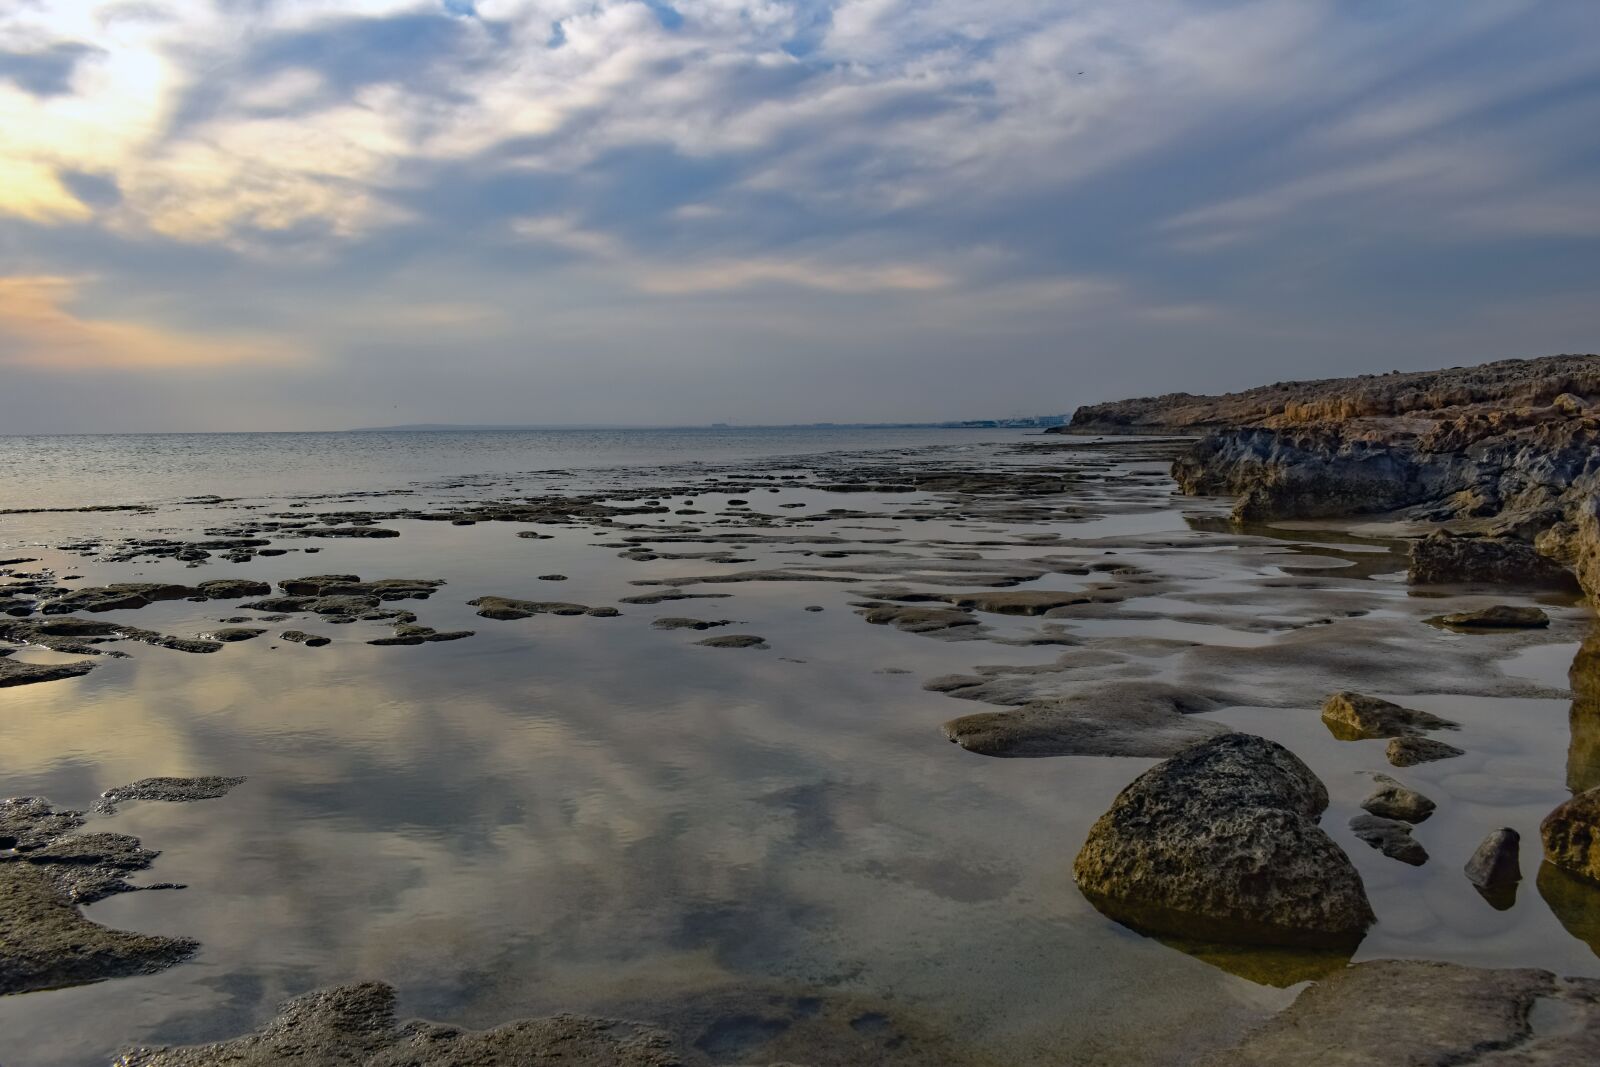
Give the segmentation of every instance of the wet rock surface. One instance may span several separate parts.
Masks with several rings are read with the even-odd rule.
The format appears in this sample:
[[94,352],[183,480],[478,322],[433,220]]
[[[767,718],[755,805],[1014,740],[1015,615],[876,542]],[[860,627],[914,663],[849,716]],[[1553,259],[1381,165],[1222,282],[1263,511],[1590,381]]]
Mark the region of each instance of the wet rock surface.
[[1412,837],[1410,824],[1403,821],[1367,814],[1351,818],[1350,828],[1356,837],[1389,857],[1418,867],[1427,861],[1428,855],[1425,848]]
[[[1027,703],[1017,709],[976,713],[951,720],[942,727],[947,738],[969,751],[992,756],[1025,757],[1081,755],[1163,757],[1177,754],[1191,744],[1228,733],[1230,728],[1218,722],[1189,717],[1225,706],[1223,701],[1214,696],[1155,683],[1130,683],[1089,689],[1059,700]],[[986,685],[983,678],[951,678],[941,682],[947,692]]]
[[1540,608],[1529,606],[1494,605],[1494,606],[1437,616],[1437,622],[1441,625],[1460,630],[1514,629],[1541,628],[1546,627],[1550,624],[1549,616]]
[[0,895],[0,995],[55,988],[163,970],[190,957],[198,945],[193,940],[131,933],[101,926],[83,917],[80,905],[139,888],[125,881],[125,876],[148,868],[158,853],[143,848],[137,839],[120,834],[76,832],[83,826],[82,812],[55,809],[43,799],[26,797],[0,801]]
[[1375,790],[1362,801],[1361,807],[1370,814],[1381,818],[1399,820],[1413,824],[1425,821],[1435,810],[1435,802],[1418,792],[1385,775],[1374,775]]
[[[1108,410],[1084,409],[1081,430],[1103,423],[1133,428],[1157,417],[1185,426],[1215,430],[1176,460],[1173,473],[1185,493],[1236,496],[1234,517],[1241,522],[1405,512],[1410,517],[1520,542],[1525,547],[1473,548],[1430,542],[1416,563],[1420,580],[1493,580],[1498,574],[1521,584],[1554,581],[1556,568],[1569,569],[1591,597],[1600,596],[1600,520],[1595,519],[1600,480],[1600,418],[1589,398],[1600,394],[1600,355],[1573,355],[1501,362],[1442,371],[1282,384],[1223,397],[1162,397]],[[1528,546],[1549,563],[1521,567]]]
[[1281,945],[1354,946],[1375,919],[1360,878],[1344,851],[1316,824],[1329,799],[1323,785],[1304,763],[1280,745],[1252,735],[1230,734],[1191,747],[1135,779],[1096,822],[1074,864],[1074,874],[1085,895],[1108,915],[1136,928],[1205,940]]
[[1389,764],[1398,767],[1409,767],[1419,764],[1457,757],[1465,754],[1463,750],[1447,743],[1430,738],[1413,736],[1394,737],[1386,747],[1385,754]]
[[1489,833],[1476,849],[1464,866],[1464,872],[1471,883],[1494,903],[1497,898],[1513,893],[1522,876],[1520,866],[1520,835],[1513,828],[1500,828]]
[[1385,960],[1359,963],[1312,985],[1285,1011],[1233,1049],[1200,1059],[1201,1067],[1282,1067],[1289,1064],[1335,1063],[1352,1067],[1449,1067],[1465,1063],[1510,1067],[1559,1067],[1594,1062],[1600,1055],[1600,980],[1559,977],[1542,970],[1489,970],[1435,962]]
[[220,798],[245,781],[244,777],[213,776],[187,777],[155,777],[142,779],[126,785],[107,790],[101,794],[102,798],[95,806],[95,810],[104,814],[114,814],[120,804],[134,800],[172,802],[178,803]]
[[611,617],[619,614],[615,608],[595,607],[569,602],[543,601],[531,601],[495,596],[484,596],[467,602],[479,609],[477,613],[481,617],[503,621],[523,619],[543,614],[565,616],[588,615],[598,617]]
[[748,634],[726,634],[703,639],[694,643],[701,646],[712,648],[741,649],[767,649],[771,647],[764,638],[758,635]]
[[51,664],[26,662],[0,656],[0,688],[62,680],[84,675],[94,668],[95,664],[87,661]]
[[291,1062],[309,1067],[400,1067],[406,1065],[441,1067],[511,1067],[533,1063],[581,1067],[676,1067],[684,1062],[668,1034],[643,1025],[571,1015],[517,1022],[481,1032],[420,1022],[395,1023],[395,990],[381,983],[369,982],[305,994],[284,1004],[281,1014],[259,1034],[207,1046],[131,1049],[114,1060],[114,1067],[210,1067],[220,1063],[267,1066]]
[[1322,707],[1322,719],[1334,735],[1342,740],[1355,740],[1416,735],[1428,730],[1455,729],[1456,724],[1427,712],[1406,708],[1384,699],[1344,690],[1329,697]]
[[1439,530],[1411,544],[1407,580],[1418,585],[1472,583],[1497,585],[1565,588],[1577,586],[1573,574],[1558,562],[1537,552],[1531,543],[1508,537],[1472,537],[1452,535],[1448,530]]
[[1573,875],[1600,884],[1600,787],[1576,795],[1556,808],[1541,822],[1540,833],[1546,859],[1552,864]]

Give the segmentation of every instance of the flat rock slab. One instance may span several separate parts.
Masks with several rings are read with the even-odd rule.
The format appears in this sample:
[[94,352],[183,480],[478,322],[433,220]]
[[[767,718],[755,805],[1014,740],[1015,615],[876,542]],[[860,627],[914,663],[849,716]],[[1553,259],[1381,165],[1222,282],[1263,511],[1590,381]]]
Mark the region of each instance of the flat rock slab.
[[1164,757],[1175,755],[1190,745],[1229,733],[1231,729],[1222,723],[1190,716],[1224,706],[1222,698],[1209,694],[1147,681],[1096,686],[1062,699],[1033,701],[1015,709],[971,714],[947,721],[942,728],[948,740],[978,754],[1003,757],[1039,757],[1069,755]]
[[18,686],[65,679],[85,675],[96,665],[89,661],[49,664],[23,662],[8,657],[0,659],[0,687]]
[[663,617],[655,620],[651,625],[655,628],[665,630],[676,630],[687,629],[701,631],[732,624],[733,620],[722,619],[718,620],[705,620],[686,617]]
[[1196,745],[1145,772],[1122,791],[1093,827],[1073,866],[1075,878],[1089,900],[1109,916],[1136,929],[1202,941],[1351,949],[1375,919],[1359,875],[1346,854],[1316,823],[1329,802],[1325,786],[1307,766],[1280,744],[1252,735],[1234,733]]
[[590,607],[579,603],[532,601],[495,596],[485,596],[468,601],[469,606],[478,607],[478,616],[501,621],[522,619],[542,614],[565,616],[589,615],[596,617],[613,617],[620,614],[617,609],[609,607]]
[[1337,1067],[1448,1067],[1465,1063],[1480,1067],[1566,1067],[1600,1062],[1600,980],[1558,977],[1541,969],[1489,970],[1435,962],[1384,960],[1357,964],[1309,987],[1289,1008],[1234,1048],[1202,1059],[1199,1067],[1283,1067],[1307,1063]]
[[1480,609],[1436,616],[1429,621],[1448,628],[1467,631],[1480,630],[1544,628],[1549,626],[1550,622],[1548,615],[1538,607],[1497,605]]
[[80,812],[56,809],[40,798],[0,800],[0,918],[0,995],[71,986],[109,978],[158,972],[191,956],[198,944],[190,939],[146,935],[110,929],[84,918],[78,905],[140,888],[123,881],[127,874],[148,868],[158,853],[142,848],[137,838],[111,833],[78,834],[84,820]]
[[745,649],[767,649],[771,647],[762,636],[750,634],[727,634],[704,639],[694,643],[703,647]]
[[112,1067],[211,1067],[223,1063],[245,1067],[272,1067],[289,1062],[307,1067],[520,1067],[534,1063],[554,1067],[677,1067],[684,1062],[673,1039],[667,1033],[641,1024],[573,1015],[519,1021],[481,1032],[421,1022],[395,1023],[395,990],[386,984],[369,982],[314,992],[286,1002],[279,1016],[257,1034],[203,1046],[134,1049],[123,1052]]
[[107,814],[114,814],[119,804],[135,800],[174,802],[190,802],[223,797],[238,785],[246,781],[246,777],[203,776],[190,778],[174,777],[155,777],[138,780],[127,785],[107,790],[101,794],[102,798],[95,806],[95,810]]

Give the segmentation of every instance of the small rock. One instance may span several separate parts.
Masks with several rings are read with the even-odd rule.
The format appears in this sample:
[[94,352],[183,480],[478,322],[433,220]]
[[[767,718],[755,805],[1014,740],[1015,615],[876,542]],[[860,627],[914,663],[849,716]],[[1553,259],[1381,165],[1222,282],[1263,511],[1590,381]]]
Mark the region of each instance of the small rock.
[[1379,698],[1349,691],[1342,691],[1332,695],[1326,700],[1322,709],[1322,719],[1334,735],[1342,740],[1355,740],[1420,734],[1428,730],[1457,728],[1457,724],[1426,712],[1407,708]]
[[1421,823],[1431,816],[1437,806],[1432,800],[1385,775],[1375,775],[1375,783],[1379,787],[1360,804],[1363,809],[1375,816],[1412,823]]
[[547,574],[538,576],[538,580],[545,581],[564,581],[568,580],[568,576],[561,574]]
[[1422,763],[1456,757],[1464,754],[1464,750],[1430,738],[1410,736],[1392,738],[1386,749],[1386,757],[1392,766],[1407,767]]
[[1495,896],[1513,891],[1521,878],[1520,865],[1520,836],[1515,829],[1502,828],[1492,832],[1485,838],[1465,865],[1464,869],[1468,879],[1479,891],[1495,901]]
[[320,647],[331,643],[331,639],[323,636],[312,634],[297,630],[288,630],[279,634],[280,639],[294,643],[304,644],[309,647]]
[[655,620],[652,624],[654,628],[666,630],[690,629],[697,630],[704,630],[731,624],[734,620],[705,620],[683,617],[663,617]]
[[1387,856],[1418,867],[1427,861],[1428,855],[1424,847],[1412,838],[1410,826],[1406,822],[1370,815],[1355,816],[1350,821],[1350,827],[1356,837],[1382,852]]

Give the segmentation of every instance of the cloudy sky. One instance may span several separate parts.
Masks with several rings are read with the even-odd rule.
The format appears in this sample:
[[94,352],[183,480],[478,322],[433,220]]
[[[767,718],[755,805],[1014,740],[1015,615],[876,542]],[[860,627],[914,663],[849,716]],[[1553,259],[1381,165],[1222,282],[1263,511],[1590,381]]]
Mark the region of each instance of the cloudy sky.
[[302,429],[420,421],[643,424],[948,418],[1063,411],[1090,399],[1600,348],[1600,3],[1587,0],[119,0],[0,0],[0,430]]

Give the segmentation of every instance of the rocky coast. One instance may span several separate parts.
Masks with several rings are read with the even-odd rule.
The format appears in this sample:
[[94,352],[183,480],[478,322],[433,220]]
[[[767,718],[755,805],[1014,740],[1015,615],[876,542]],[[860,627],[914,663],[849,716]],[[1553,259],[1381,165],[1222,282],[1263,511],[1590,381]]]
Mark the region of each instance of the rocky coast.
[[[1190,397],[1084,408],[1069,435],[576,474],[566,470],[323,495],[170,501],[75,517],[24,509],[0,522],[0,717],[27,739],[0,752],[12,792],[0,876],[17,899],[0,957],[0,1059],[47,1063],[303,1062],[318,1063],[1089,1064],[1296,1062],[1338,1048],[1347,1063],[1386,1063],[1401,1034],[1408,1062],[1582,1063],[1596,1034],[1600,901],[1592,789],[1600,783],[1600,678],[1581,577],[1590,356],[1466,371],[1278,387],[1263,401]],[[1437,426],[1472,419],[1503,427],[1452,453],[1421,448]]]

